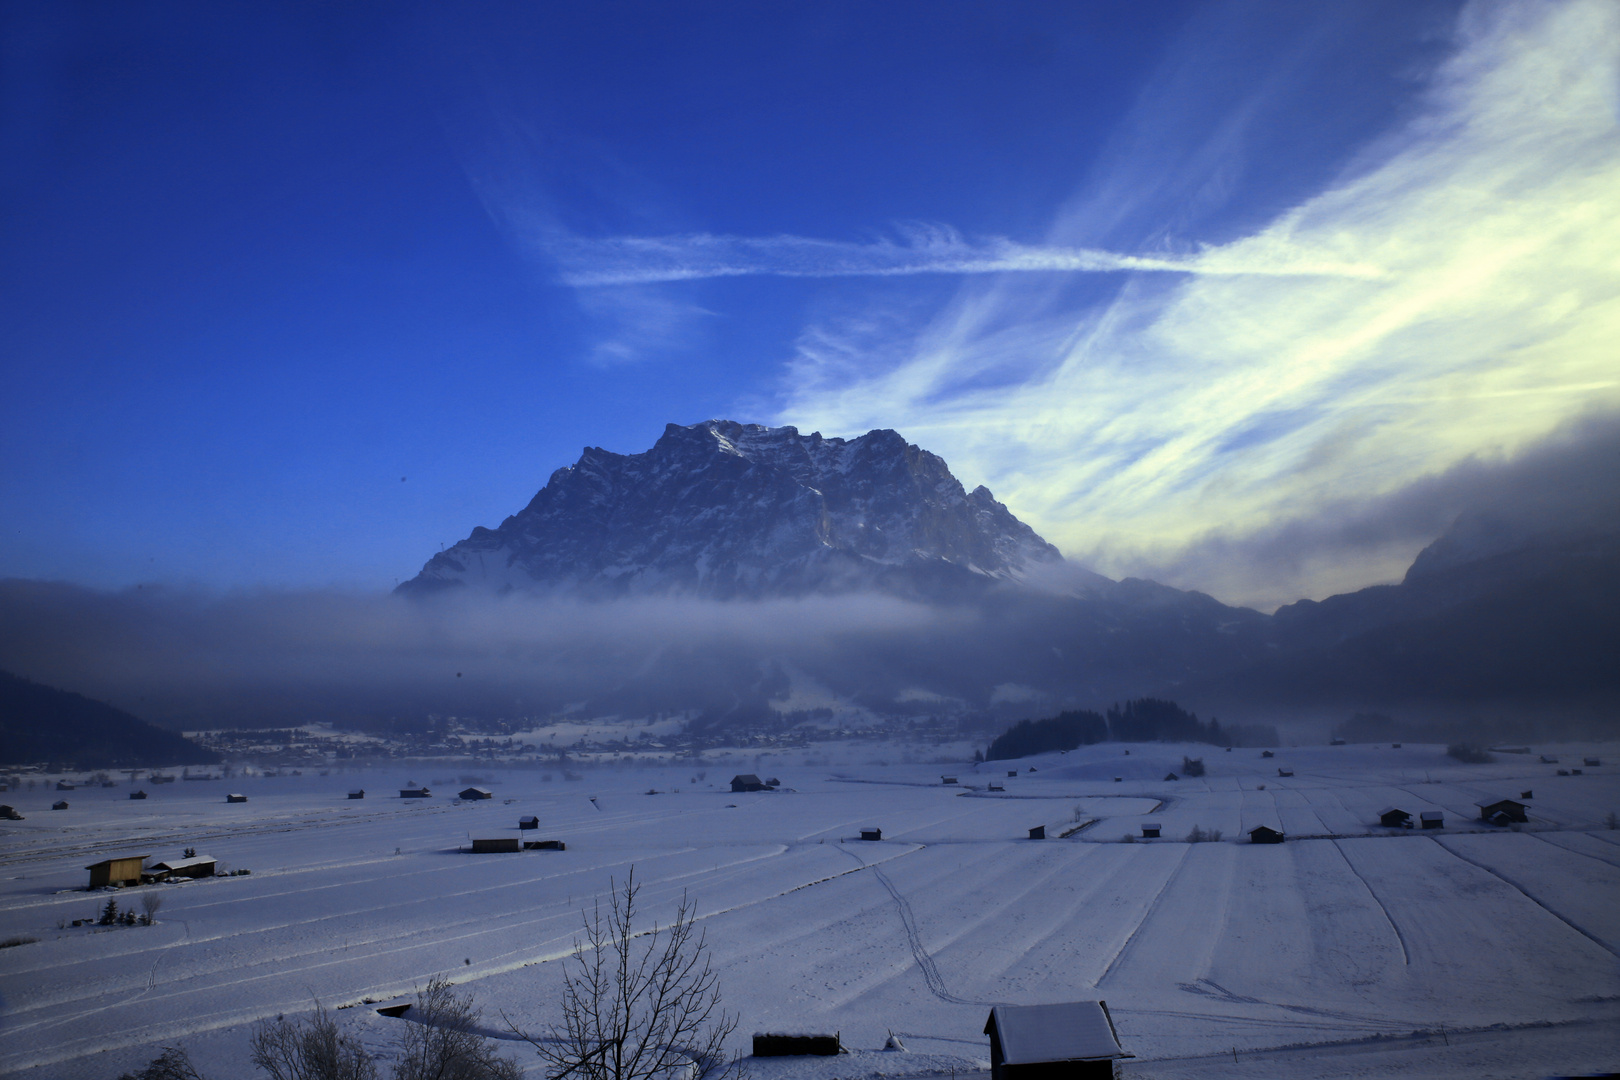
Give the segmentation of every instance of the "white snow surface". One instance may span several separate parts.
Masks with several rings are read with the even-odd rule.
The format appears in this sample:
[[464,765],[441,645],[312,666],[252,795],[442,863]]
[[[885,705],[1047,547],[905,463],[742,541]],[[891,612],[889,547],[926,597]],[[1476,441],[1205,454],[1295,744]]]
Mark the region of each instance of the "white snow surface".
[[[0,824],[0,936],[40,939],[0,950],[0,1075],[109,1080],[180,1044],[208,1077],[252,1077],[247,1036],[260,1018],[306,1014],[317,997],[387,1065],[401,1023],[360,1002],[396,999],[442,973],[474,995],[493,1034],[510,1021],[537,1034],[553,1021],[561,970],[580,926],[580,912],[635,867],[645,918],[665,922],[684,893],[696,905],[745,1054],[751,1031],[837,1031],[853,1054],[754,1061],[754,1080],[820,1080],[989,1074],[985,1019],[991,1006],[1106,999],[1127,1052],[1124,1077],[1536,1077],[1620,1068],[1620,834],[1603,823],[1620,805],[1620,769],[1605,765],[1573,778],[1517,754],[1492,765],[1459,766],[1435,746],[1290,747],[1262,760],[1257,749],[1105,744],[1056,755],[981,765],[817,765],[826,747],[771,759],[784,791],[733,795],[724,782],[749,764],[633,768],[588,770],[579,782],[537,770],[480,771],[494,800],[456,803],[453,765],[230,780],[251,801],[227,805],[224,784],[146,785],[147,801],[129,801],[129,787],[80,789],[69,811],[50,812],[51,785],[3,796],[28,819]],[[252,874],[87,894],[85,865],[127,851],[174,858],[191,846]],[[476,855],[461,852],[471,837],[516,835],[517,818],[533,814],[542,826],[523,837],[566,840],[568,850]],[[149,890],[164,897],[155,927],[58,927],[92,915],[111,897],[136,910]],[[1471,821],[1475,801],[1532,790],[1529,824],[1514,832]],[[1445,830],[1382,829],[1375,815],[1385,806],[1446,812]],[[1286,830],[1286,844],[1251,846],[1239,838],[1258,823]],[[1205,758],[1208,776],[1164,782],[1186,753]],[[1536,751],[1617,759],[1620,747],[1587,744]],[[392,797],[409,777],[445,794],[414,802]],[[1119,843],[1147,818],[1163,822],[1164,840]],[[536,1077],[544,1075],[531,1050],[510,1038],[502,1045]],[[1185,843],[1193,825],[1224,831],[1220,843]],[[880,1051],[891,1032],[907,1050]],[[882,842],[855,839],[877,825]]]

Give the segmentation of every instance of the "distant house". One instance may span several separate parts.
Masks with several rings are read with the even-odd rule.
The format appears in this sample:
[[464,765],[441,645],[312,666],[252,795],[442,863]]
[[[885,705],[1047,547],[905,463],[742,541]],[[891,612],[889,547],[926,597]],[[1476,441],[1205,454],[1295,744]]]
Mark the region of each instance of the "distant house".
[[1018,771],[1015,769],[1007,771],[1007,778],[1016,778],[1018,775]]
[[106,859],[86,867],[90,874],[88,887],[92,889],[115,884],[122,885],[139,885],[145,855],[129,855]]
[[9,820],[24,820],[24,816],[13,807],[9,805],[0,805],[0,819]]
[[431,791],[424,787],[418,787],[416,788],[410,788],[400,789],[399,796],[402,799],[418,799],[431,797]]
[[955,776],[942,776],[941,779],[942,784],[947,785],[954,785],[958,784],[958,778]]
[[1260,756],[1264,759],[1269,759],[1274,757],[1274,752],[1270,750],[1264,750]]
[[215,872],[216,860],[209,856],[199,855],[156,863],[148,868],[148,873],[159,876],[198,878],[212,877]]
[[65,810],[69,808],[69,803],[65,800],[60,800],[52,804],[51,810]]
[[516,853],[522,850],[520,839],[516,837],[472,839],[471,853]]
[[485,800],[492,799],[493,795],[492,791],[486,788],[474,786],[463,790],[458,793],[458,797],[463,800]]
[[766,786],[756,774],[740,774],[733,777],[731,783],[731,789],[734,793],[743,792],[752,792],[766,790]]
[[1042,840],[1046,838],[1046,832],[1044,824],[1030,828],[1028,831],[1028,838],[1032,840]]
[[76,790],[76,785],[66,780],[59,780],[56,784],[56,790],[61,791],[72,791]]
[[537,815],[519,818],[518,828],[521,830],[533,830],[538,829],[539,822]]
[[1122,1050],[1105,1001],[1085,1001],[1057,1004],[995,1007],[991,1010],[984,1029],[991,1041],[992,1080],[1047,1080],[1060,1076],[1068,1080],[1110,1080],[1115,1074],[1115,1061],[1134,1056]]
[[780,778],[772,777],[765,781],[767,787],[773,789],[778,788],[781,784]]
[[245,803],[249,800],[245,794],[231,793],[226,796],[227,803]]
[[1387,807],[1379,812],[1380,824],[1387,827],[1393,827],[1412,828],[1412,817],[1408,812],[1394,807]]
[[1283,843],[1285,839],[1284,833],[1262,825],[1249,830],[1250,842],[1254,844],[1272,844]]
[[561,851],[566,850],[566,843],[561,840],[540,840],[538,841],[525,841],[522,846],[526,850],[554,850]]
[[1533,790],[1525,790],[1520,793],[1520,799],[1526,800],[1530,800],[1534,798],[1533,794]]
[[754,1033],[752,1042],[754,1057],[800,1056],[835,1056],[841,1052],[840,1034],[808,1034]]
[[130,793],[128,797],[132,800],[143,800],[148,798],[147,793],[143,790],[138,790]]
[[1493,824],[1522,823],[1527,822],[1527,807],[1524,803],[1510,799],[1500,799],[1492,802],[1475,804],[1480,810],[1480,819]]
[[987,786],[987,792],[1005,792],[1005,786],[990,781]]
[[1278,768],[1277,772],[1279,777],[1290,777],[1294,776],[1294,770],[1288,769]]
[[365,795],[364,789],[357,789],[349,792],[348,791],[347,798],[351,800],[364,799]]
[[1437,810],[1421,811],[1419,818],[1422,829],[1437,829],[1445,827],[1443,813]]
[[1541,763],[1548,764],[1558,764],[1558,757],[1549,755],[1541,754],[1539,759]]
[[1143,838],[1160,838],[1161,834],[1161,827],[1160,823],[1154,822],[1145,822],[1141,825]]
[[879,828],[862,828],[860,831],[860,839],[864,841],[882,841],[882,830]]

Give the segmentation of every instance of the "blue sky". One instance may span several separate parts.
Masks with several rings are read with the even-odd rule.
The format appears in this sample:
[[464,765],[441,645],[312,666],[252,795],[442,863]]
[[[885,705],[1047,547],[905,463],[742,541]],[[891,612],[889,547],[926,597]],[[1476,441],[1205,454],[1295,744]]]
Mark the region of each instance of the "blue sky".
[[1620,144],[1616,137],[1617,8],[1590,3],[1161,3],[246,5],[0,4],[0,574],[117,587],[157,580],[225,588],[388,587],[478,524],[494,526],[588,445],[636,453],[669,423],[724,417],[851,435],[886,426],[943,455],[966,485],[985,484],[1065,552],[1115,576],[1136,572],[1257,605],[1390,579],[1457,509],[1444,478],[1501,466],[1620,409],[1613,344],[1620,329]]

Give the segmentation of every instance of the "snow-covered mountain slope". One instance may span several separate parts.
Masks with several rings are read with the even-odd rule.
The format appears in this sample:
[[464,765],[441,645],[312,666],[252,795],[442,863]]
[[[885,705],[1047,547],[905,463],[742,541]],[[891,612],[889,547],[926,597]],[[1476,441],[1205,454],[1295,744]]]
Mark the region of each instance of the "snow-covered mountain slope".
[[528,506],[495,529],[475,528],[468,538],[434,557],[401,591],[420,594],[462,585],[492,591],[524,590],[606,596],[673,593],[712,597],[790,595],[872,588],[928,596],[954,580],[1016,580],[1062,561],[1058,550],[1017,519],[982,486],[968,493],[940,457],[907,442],[893,430],[876,430],[850,441],[795,430],[714,420],[689,426],[670,425],[651,450],[627,456],[587,447],[576,464],[556,471]]

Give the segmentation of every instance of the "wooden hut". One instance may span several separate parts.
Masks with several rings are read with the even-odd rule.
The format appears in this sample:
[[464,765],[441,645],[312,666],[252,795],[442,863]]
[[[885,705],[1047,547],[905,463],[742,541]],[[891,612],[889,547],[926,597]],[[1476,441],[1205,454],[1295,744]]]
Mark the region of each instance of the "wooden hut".
[[1058,1004],[994,1007],[989,1014],[984,1030],[991,1040],[992,1080],[1112,1080],[1117,1060],[1134,1056],[1122,1049],[1105,1001],[1086,1001]]
[[731,779],[731,789],[734,793],[745,792],[752,792],[766,790],[766,786],[756,774],[739,774]]
[[1278,767],[1277,773],[1279,777],[1294,777],[1294,771],[1290,769],[1286,769]]
[[419,799],[432,797],[430,790],[424,787],[399,789],[399,797],[402,799]]
[[840,1033],[822,1034],[754,1033],[753,1038],[753,1057],[800,1056],[836,1056],[842,1051]]
[[0,805],[0,819],[9,820],[24,820],[24,816],[13,807],[9,805]]
[[1436,810],[1421,811],[1419,817],[1422,829],[1439,829],[1444,827],[1443,812]]
[[216,860],[206,855],[198,855],[156,863],[147,869],[149,873],[158,876],[197,878],[205,878],[215,876]]
[[516,837],[491,838],[473,839],[471,849],[472,853],[516,853],[522,850],[520,839]]
[[1386,827],[1412,828],[1412,817],[1408,812],[1394,807],[1387,807],[1379,812],[1380,824]]
[[864,841],[882,841],[882,832],[881,828],[874,828],[862,828],[860,831],[860,839]]
[[245,794],[231,793],[226,796],[227,803],[244,803],[248,802],[248,798]]
[[1480,819],[1494,824],[1515,823],[1527,823],[1527,807],[1524,803],[1510,799],[1501,799],[1490,802],[1474,804],[1480,809]]
[[519,819],[518,826],[519,830],[537,830],[539,824],[537,816],[527,816]]
[[1157,822],[1143,822],[1141,827],[1143,838],[1160,838],[1161,834],[1161,824]]
[[132,800],[144,800],[148,798],[147,793],[143,790],[138,790],[130,793],[128,797]]
[[561,840],[536,840],[534,841],[525,841],[522,846],[526,850],[554,850],[561,851],[566,850],[566,843]]
[[1275,754],[1270,750],[1264,750],[1261,755],[1262,759],[1266,759],[1273,758]]
[[1046,838],[1046,830],[1044,825],[1039,825],[1028,829],[1028,838],[1032,840],[1042,840]]
[[1583,765],[1586,767],[1601,767],[1601,762],[1600,758],[1594,757],[1583,758]]
[[489,789],[477,786],[473,786],[462,790],[458,793],[458,797],[463,800],[471,801],[478,800],[487,800],[493,798],[493,792]]
[[128,855],[104,860],[86,867],[90,874],[88,887],[92,889],[112,885],[139,885],[143,866],[146,855]]
[[1249,830],[1250,842],[1254,844],[1274,844],[1283,843],[1286,835],[1280,831],[1274,830],[1266,826],[1262,825]]
[[64,780],[58,780],[55,786],[56,791],[72,791],[76,790],[76,785],[70,781]]
[[1011,770],[1008,770],[1006,774],[1008,778],[1016,778],[1018,775],[1018,771],[1015,769]]
[[66,810],[70,807],[68,801],[64,800],[60,800],[52,804],[51,810]]
[[364,799],[365,795],[364,789],[356,789],[348,792],[347,797],[350,800],[355,800]]
[[941,783],[944,785],[954,785],[958,784],[958,777],[947,775],[941,775]]

